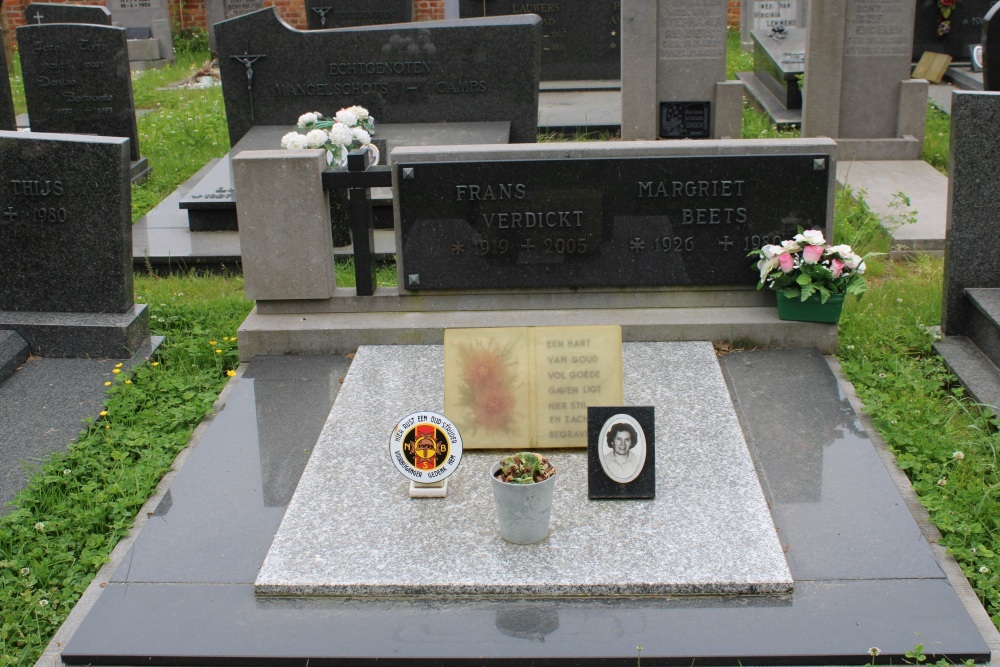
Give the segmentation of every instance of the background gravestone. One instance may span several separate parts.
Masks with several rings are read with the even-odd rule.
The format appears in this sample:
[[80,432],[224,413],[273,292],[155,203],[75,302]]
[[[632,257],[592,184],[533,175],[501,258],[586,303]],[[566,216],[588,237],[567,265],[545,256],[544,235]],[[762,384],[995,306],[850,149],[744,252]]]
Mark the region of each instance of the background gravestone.
[[[13,99],[10,86],[10,81],[5,49],[0,43],[0,131],[5,130],[12,131],[16,129],[16,117],[14,112]],[[0,11],[2,11],[2,0],[0,0]]]
[[74,23],[92,24],[110,26],[112,25],[112,15],[106,7],[93,5],[81,5],[54,3],[29,3],[25,9],[25,24]]
[[[879,160],[920,158],[926,117],[927,81],[910,79],[914,1],[910,0],[811,0],[803,93],[802,137],[824,136],[839,139],[840,159]],[[909,135],[913,140],[899,139]]]
[[989,10],[984,18],[982,34],[983,56],[983,90],[988,91],[995,91],[1000,90],[1000,2],[996,2]]
[[340,108],[357,104],[366,107],[380,123],[419,123],[509,121],[511,142],[533,142],[537,139],[538,81],[540,66],[540,20],[535,15],[439,21],[327,31],[300,31],[287,27],[270,8],[218,23],[215,27],[220,72],[231,144],[235,145],[253,125],[294,125],[301,113],[318,110],[330,116]]
[[465,18],[530,13],[538,14],[542,19],[542,80],[597,80],[618,79],[621,75],[621,0],[577,0],[569,2],[523,3],[506,0],[459,0],[460,17]]
[[28,113],[32,132],[55,132],[124,137],[130,139],[130,154],[133,161],[140,160],[138,136],[127,53],[125,28],[79,24],[38,24],[18,27],[17,33]]
[[314,30],[408,22],[412,21],[413,0],[367,0],[363,4],[352,0],[305,0],[305,8],[308,28]]
[[168,0],[107,0],[107,6],[111,13],[114,24],[134,31],[128,39],[135,40],[150,40],[143,44],[137,43],[132,48],[138,53],[132,60],[165,60],[170,62],[174,61],[170,13]]
[[624,0],[622,4],[622,138],[626,140],[668,138],[739,137],[741,132],[742,97],[743,85],[740,81],[726,82],[727,2],[722,0]]
[[807,24],[806,16],[807,0],[742,0],[740,21],[741,27],[741,42],[746,47],[750,47],[752,43],[751,33],[758,30],[769,31],[774,27],[789,28],[804,28]]
[[148,317],[144,306],[134,306],[132,271],[130,169],[127,140],[122,138],[0,131],[0,247],[5,251],[0,267],[0,329],[13,329],[29,342],[33,353],[48,356],[129,356],[148,334]]
[[216,53],[215,35],[213,27],[216,23],[262,9],[264,5],[262,0],[206,0],[206,19],[208,28],[210,48],[212,53]]
[[948,19],[948,32],[943,35],[938,34],[940,15],[937,0],[916,0],[913,34],[912,60],[917,61],[925,51],[948,54],[957,60],[968,61],[970,57],[969,47],[981,43],[982,21],[993,0],[956,0]]

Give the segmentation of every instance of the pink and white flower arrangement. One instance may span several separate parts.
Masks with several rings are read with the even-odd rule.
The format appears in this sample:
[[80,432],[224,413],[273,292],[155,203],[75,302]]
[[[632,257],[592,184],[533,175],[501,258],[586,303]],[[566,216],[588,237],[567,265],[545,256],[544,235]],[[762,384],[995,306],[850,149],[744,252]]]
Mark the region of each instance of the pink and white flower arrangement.
[[320,112],[310,112],[300,115],[297,124],[297,130],[285,134],[281,140],[282,147],[288,149],[323,148],[327,150],[327,164],[345,165],[347,160],[347,154],[350,150],[370,145],[374,129],[375,120],[366,109],[360,106],[352,106],[338,111],[333,118],[324,117]]
[[786,297],[805,301],[816,293],[823,304],[833,294],[862,294],[868,288],[863,277],[866,267],[865,258],[854,253],[849,245],[827,246],[822,232],[818,230],[805,230],[801,230],[790,240],[782,241],[780,245],[767,245],[749,254],[760,258],[756,265],[760,276],[757,288],[767,287],[781,293]]

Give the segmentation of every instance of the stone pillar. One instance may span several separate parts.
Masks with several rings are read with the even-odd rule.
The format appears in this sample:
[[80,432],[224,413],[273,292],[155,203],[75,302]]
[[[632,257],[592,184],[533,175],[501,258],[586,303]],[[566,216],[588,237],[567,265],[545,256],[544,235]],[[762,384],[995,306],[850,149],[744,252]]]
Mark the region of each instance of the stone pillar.
[[326,299],[333,296],[335,285],[333,246],[328,197],[322,185],[321,173],[326,165],[325,150],[295,150],[243,151],[232,158],[232,170],[237,202],[243,272],[247,299],[258,300]]

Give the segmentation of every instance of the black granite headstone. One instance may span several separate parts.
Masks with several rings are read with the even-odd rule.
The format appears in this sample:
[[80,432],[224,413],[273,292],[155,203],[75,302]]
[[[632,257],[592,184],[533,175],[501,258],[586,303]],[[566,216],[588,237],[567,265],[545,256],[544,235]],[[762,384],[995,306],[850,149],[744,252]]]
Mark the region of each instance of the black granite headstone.
[[315,110],[331,116],[342,107],[364,105],[380,123],[423,123],[489,121],[511,121],[511,142],[535,142],[537,133],[541,22],[537,16],[514,16],[483,19],[440,21],[328,31],[299,31],[286,26],[270,8],[218,23],[214,28],[231,144],[236,144],[253,125],[294,125],[301,114]]
[[914,21],[912,58],[915,62],[927,51],[951,55],[956,60],[969,60],[969,46],[979,43],[981,34],[983,17],[994,0],[956,0],[946,21],[947,25],[942,27],[942,16],[937,0],[917,0]]
[[983,60],[983,91],[1000,91],[1000,1],[992,6],[984,17],[982,34]]
[[112,26],[112,21],[111,13],[106,7],[93,5],[83,5],[52,3],[36,3],[29,3],[25,10],[25,24],[76,23]]
[[414,163],[399,162],[395,165],[404,285],[409,290],[563,287],[613,287],[691,285],[754,285],[758,277],[746,253],[768,243],[777,243],[794,235],[798,226],[825,228],[830,163],[824,155],[712,156]]
[[598,80],[619,79],[621,75],[621,0],[576,0],[572,2],[515,2],[511,0],[458,0],[461,18],[523,14],[534,13],[542,18],[542,80]]
[[412,17],[413,0],[367,0],[363,3],[359,3],[354,0],[305,0],[305,6],[308,28],[312,30],[411,22]]
[[[10,85],[10,81],[8,67],[6,59],[5,48],[0,43],[0,131],[5,130],[12,131],[16,129],[16,117],[14,111],[13,100]],[[2,11],[3,1],[0,0],[0,11]]]
[[33,133],[0,132],[0,311],[123,313],[133,306],[130,177],[127,141],[119,138]]
[[38,24],[18,27],[17,34],[28,113],[32,131],[124,137],[130,139],[131,160],[140,160],[139,146],[129,66],[125,28],[78,24]]

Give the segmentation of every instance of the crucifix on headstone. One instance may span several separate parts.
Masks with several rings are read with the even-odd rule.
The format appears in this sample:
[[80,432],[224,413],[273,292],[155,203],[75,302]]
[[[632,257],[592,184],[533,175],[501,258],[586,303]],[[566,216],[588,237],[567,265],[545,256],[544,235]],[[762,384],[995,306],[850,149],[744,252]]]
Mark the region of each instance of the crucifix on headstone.
[[320,24],[321,28],[326,27],[327,20],[326,15],[334,8],[330,7],[313,7],[312,10],[317,13],[320,17]]
[[267,57],[263,54],[249,54],[249,46],[247,45],[244,55],[234,55],[230,57],[236,60],[244,65],[246,69],[247,82],[247,86],[250,108],[250,120],[254,122],[253,91],[253,79],[254,73],[253,64],[261,58]]
[[33,17],[36,21],[37,24],[41,24],[44,17],[44,16],[40,14],[40,12],[36,10],[36,12],[34,16]]

